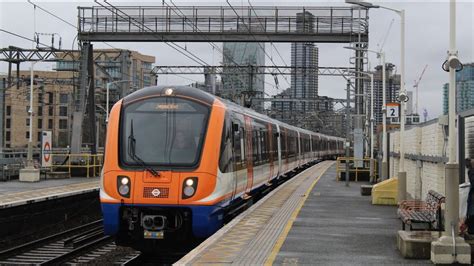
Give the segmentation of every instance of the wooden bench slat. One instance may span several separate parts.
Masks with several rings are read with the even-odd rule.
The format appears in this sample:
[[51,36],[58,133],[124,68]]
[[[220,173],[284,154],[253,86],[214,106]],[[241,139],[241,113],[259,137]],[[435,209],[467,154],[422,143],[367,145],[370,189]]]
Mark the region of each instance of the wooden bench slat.
[[426,201],[414,200],[416,201],[403,201],[400,205],[397,211],[398,215],[404,224],[422,223],[426,223],[430,225],[430,229],[435,222],[439,225],[440,223],[437,221],[441,206],[441,204],[445,202],[445,197],[435,191],[431,190],[427,193]]

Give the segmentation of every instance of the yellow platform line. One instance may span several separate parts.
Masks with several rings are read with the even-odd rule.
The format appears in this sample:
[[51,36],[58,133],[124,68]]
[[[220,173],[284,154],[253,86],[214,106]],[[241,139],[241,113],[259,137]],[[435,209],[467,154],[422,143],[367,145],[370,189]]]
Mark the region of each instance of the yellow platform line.
[[293,212],[284,229],[277,240],[275,245],[265,263],[265,265],[273,265],[275,259],[287,237],[288,234],[291,229],[293,224],[297,217],[305,202],[309,196],[310,193],[314,187],[320,179],[333,164],[330,164],[329,166],[325,168],[319,176],[315,179],[311,185],[307,190],[303,199],[299,204],[298,206]]

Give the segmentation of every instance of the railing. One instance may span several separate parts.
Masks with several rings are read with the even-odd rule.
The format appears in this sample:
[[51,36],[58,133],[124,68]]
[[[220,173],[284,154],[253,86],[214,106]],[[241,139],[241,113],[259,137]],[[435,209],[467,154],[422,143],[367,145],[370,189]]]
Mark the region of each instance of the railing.
[[129,6],[105,7],[96,6],[92,7],[78,7],[78,14],[79,33],[83,34],[92,33],[157,32],[220,33],[229,32],[277,33],[338,34],[368,34],[368,14],[367,9],[359,7],[278,7],[264,6],[256,7],[203,6],[199,7],[179,6],[179,8],[162,6]]
[[87,153],[79,154],[59,154],[51,154],[51,158],[53,161],[53,165],[45,168],[51,173],[61,170],[65,171],[66,169],[70,177],[75,169],[81,169],[86,171],[86,178],[98,176],[103,165],[103,154],[91,154]]
[[[337,176],[336,174],[337,181],[344,180],[345,177],[341,177],[341,172],[346,172],[346,160],[349,161],[349,174],[354,172],[355,178],[356,183],[359,179],[359,175],[364,173],[368,174],[371,180],[375,180],[378,176],[377,167],[377,162],[375,159],[371,160],[370,158],[357,159],[353,157],[345,158],[347,157],[338,157],[336,163],[336,170]],[[372,166],[373,176],[371,176],[371,162]],[[362,167],[358,167],[358,165],[362,165]],[[363,163],[357,163],[361,161]]]

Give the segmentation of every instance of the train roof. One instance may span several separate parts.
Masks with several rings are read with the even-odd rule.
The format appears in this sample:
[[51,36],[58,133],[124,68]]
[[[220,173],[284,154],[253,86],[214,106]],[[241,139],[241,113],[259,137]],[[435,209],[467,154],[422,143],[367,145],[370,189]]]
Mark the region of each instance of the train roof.
[[249,108],[244,107],[230,101],[211,94],[199,89],[187,86],[174,86],[172,85],[168,86],[158,86],[146,87],[126,96],[123,100],[124,104],[143,98],[155,96],[164,96],[167,89],[173,89],[173,95],[181,95],[191,97],[212,105],[216,99],[224,104],[227,108],[247,115],[256,118],[271,122],[280,126],[307,134],[322,136],[332,139],[339,140],[344,140],[343,138],[327,135],[296,127],[272,118],[263,114],[257,112]]

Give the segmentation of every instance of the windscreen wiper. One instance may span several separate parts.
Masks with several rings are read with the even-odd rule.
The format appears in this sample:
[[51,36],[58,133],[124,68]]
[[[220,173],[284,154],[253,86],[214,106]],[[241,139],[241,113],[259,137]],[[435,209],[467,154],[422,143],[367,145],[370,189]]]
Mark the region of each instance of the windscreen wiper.
[[137,155],[136,154],[136,139],[134,138],[133,127],[133,120],[132,118],[131,123],[130,134],[128,138],[128,154],[134,161],[142,166],[145,170],[149,172],[154,176],[159,176],[159,172],[154,169],[148,165]]

